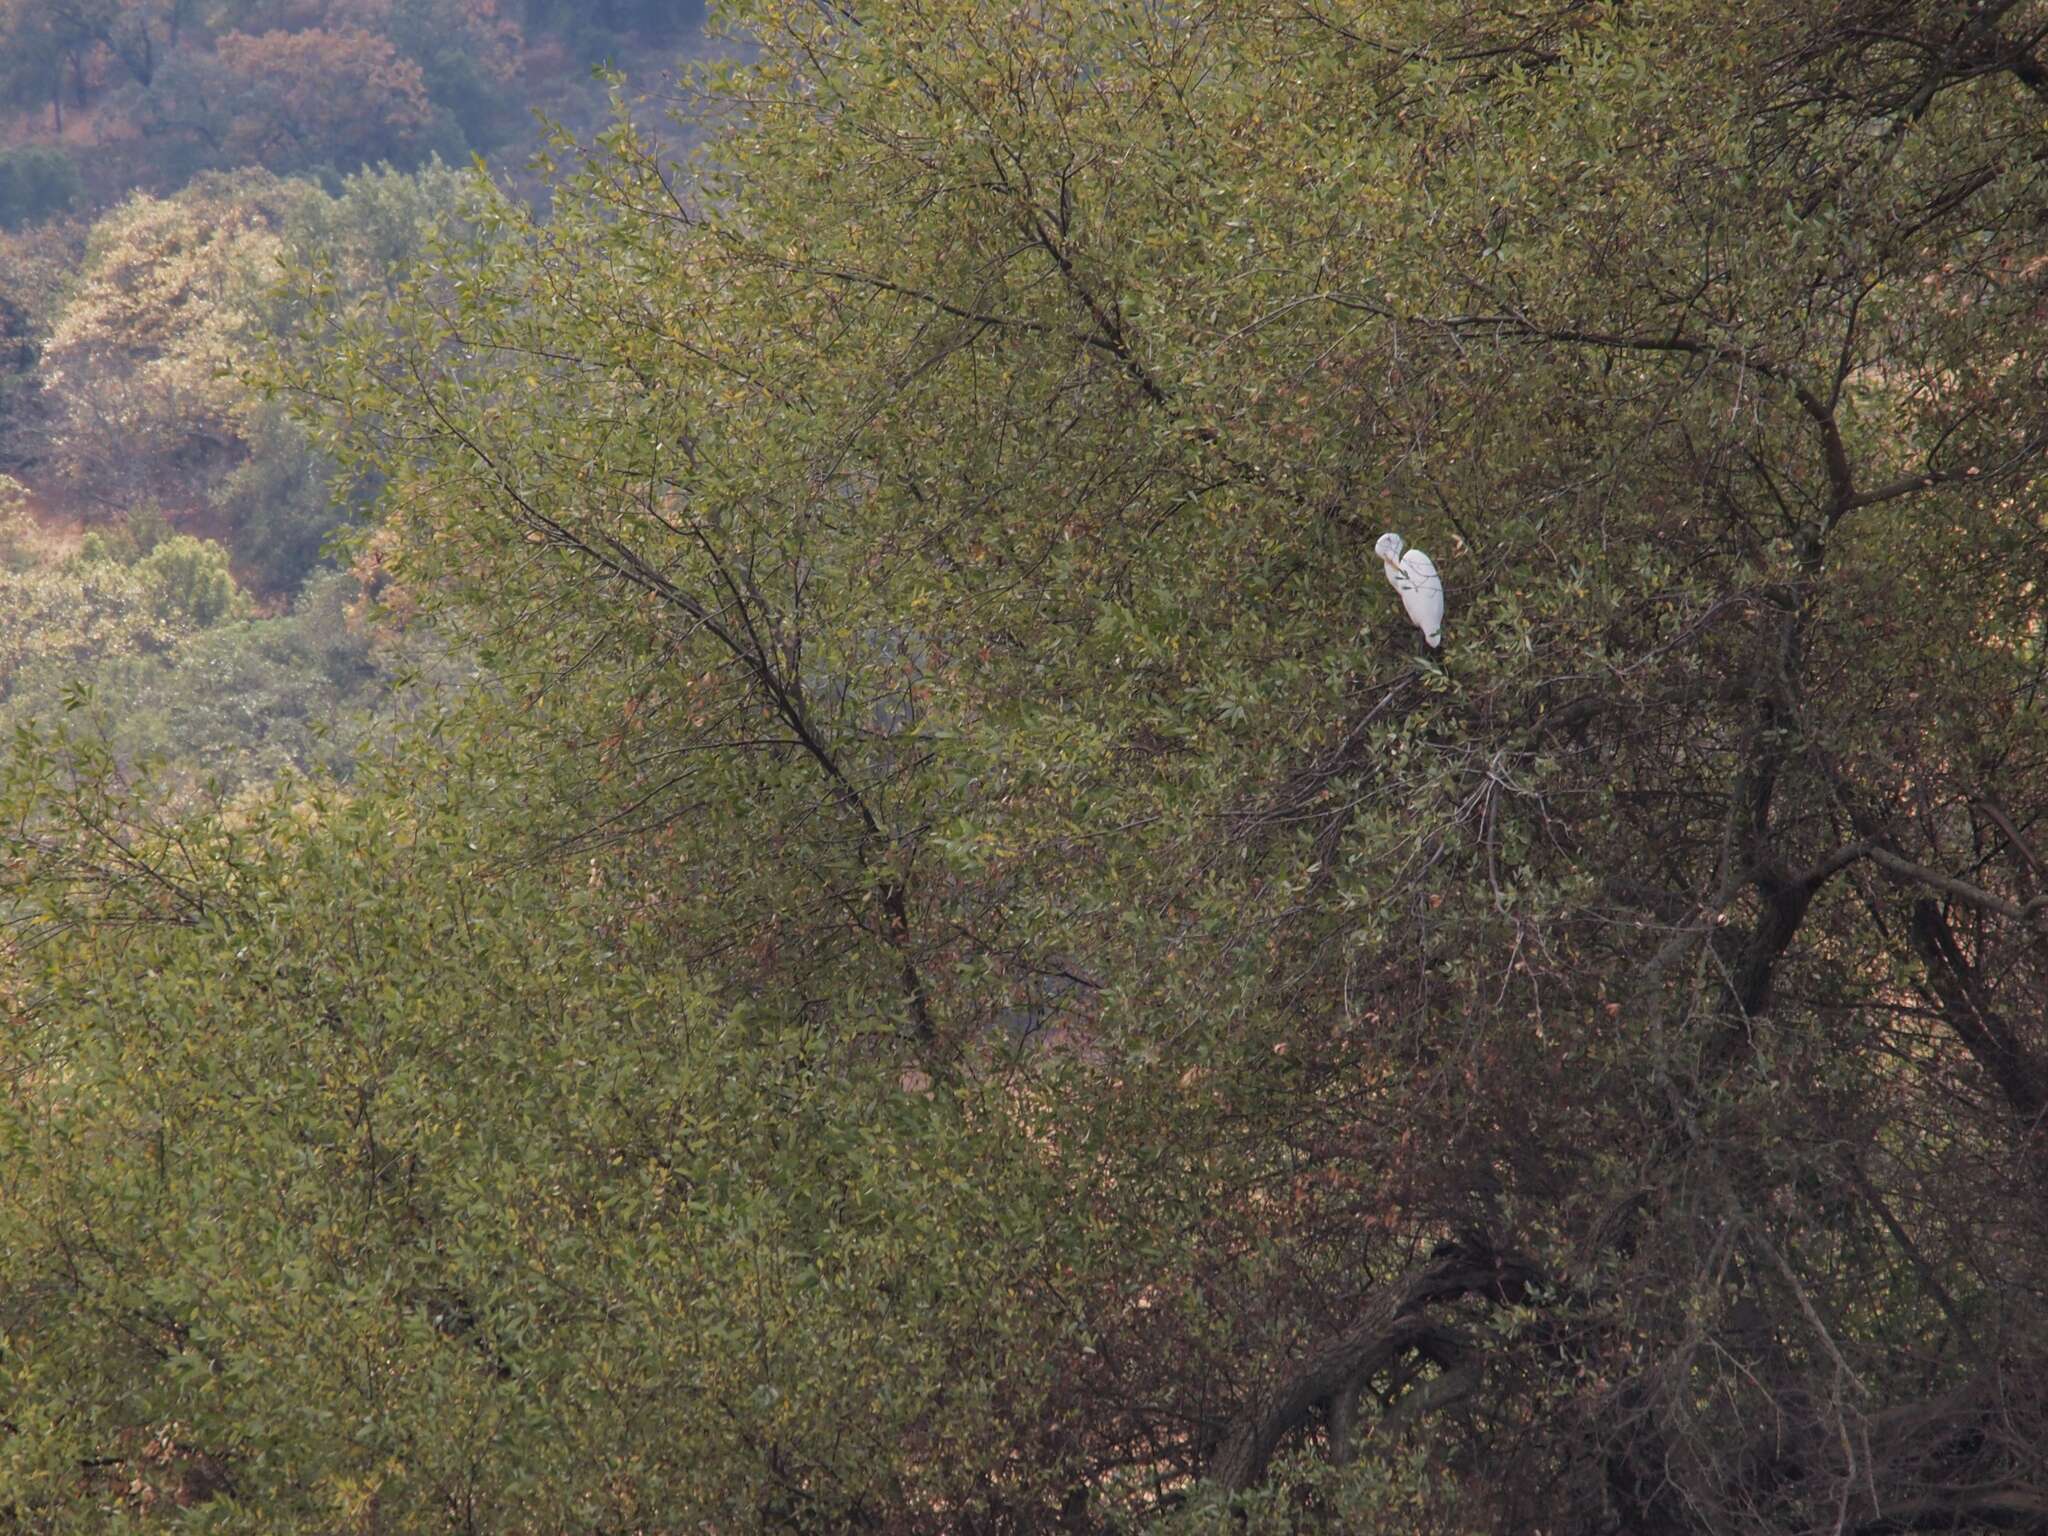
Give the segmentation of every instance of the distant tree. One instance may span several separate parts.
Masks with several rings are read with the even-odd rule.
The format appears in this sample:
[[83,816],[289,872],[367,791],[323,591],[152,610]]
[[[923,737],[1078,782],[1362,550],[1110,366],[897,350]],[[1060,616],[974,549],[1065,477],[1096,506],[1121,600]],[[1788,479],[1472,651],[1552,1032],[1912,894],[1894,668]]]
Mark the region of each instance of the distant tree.
[[100,46],[139,86],[148,87],[173,32],[191,9],[191,0],[36,0],[47,7],[61,33]]
[[514,89],[524,37],[519,26],[496,0],[393,0],[385,30],[397,46],[420,65],[430,97],[460,135],[458,144],[470,150],[490,150],[531,124],[525,91]]
[[115,658],[164,653],[192,630],[189,619],[159,610],[133,569],[115,560],[74,559],[59,566],[39,563],[0,573],[0,704],[9,700],[18,681],[28,672],[46,667],[70,681]]
[[[331,195],[297,197],[286,206],[280,228],[288,260],[307,268],[318,268],[336,292],[353,296],[388,295],[404,284],[439,235],[461,230],[464,207],[472,201],[472,176],[435,159],[413,171],[402,171],[386,163],[342,176]],[[327,322],[325,311],[297,305],[293,291],[281,286],[273,293],[264,317],[270,336],[287,346],[305,343],[305,328]]]
[[[111,560],[52,567],[39,561],[49,547],[31,546],[10,574],[0,572],[0,598],[46,626],[41,645],[32,631],[21,635],[21,648],[0,658],[0,734],[48,726],[76,710],[81,685],[91,690],[96,723],[106,727],[108,746],[123,764],[151,763],[151,792],[167,803],[205,801],[211,786],[231,789],[317,768],[345,775],[358,754],[397,714],[369,632],[348,618],[354,584],[335,571],[314,580],[285,615],[252,618],[239,604],[197,626],[153,586],[149,560],[131,570]],[[424,646],[386,643],[380,654],[397,664],[435,663]],[[90,616],[81,630],[58,605],[69,601]],[[17,629],[0,617],[0,647],[10,645]],[[200,563],[218,567],[217,555]]]
[[[305,270],[319,269],[325,292],[351,303],[392,293],[411,278],[414,266],[441,231],[458,228],[466,178],[435,162],[411,175],[383,166],[344,178],[335,196],[312,192],[289,205],[280,228],[285,258]],[[338,483],[331,458],[316,446],[279,400],[252,403],[242,424],[249,455],[212,486],[211,500],[229,519],[238,560],[261,591],[284,592],[299,586],[320,559],[326,537],[363,509],[369,488]],[[261,297],[258,323],[294,355],[305,356],[333,339],[329,317],[280,287]]]
[[420,63],[430,82],[447,78],[459,58],[476,79],[502,87],[513,79],[523,38],[520,25],[499,0],[325,0],[326,25],[376,31],[388,37],[409,57]]
[[[382,296],[399,286],[441,222],[453,213],[462,178],[435,165],[415,176],[385,168],[346,178],[334,197],[309,184],[254,172],[204,176],[172,199],[138,195],[95,225],[75,281],[61,303],[40,362],[37,412],[43,416],[41,473],[58,490],[98,501],[112,514],[148,498],[182,512],[209,505],[226,515],[239,561],[258,590],[275,595],[295,589],[319,559],[323,538],[348,516],[348,501],[337,504],[330,461],[276,403],[260,398],[242,376],[256,362],[258,330],[303,327],[302,347],[320,345],[306,306],[275,288],[281,258],[321,268],[334,298]],[[6,247],[0,244],[0,302],[5,300]]]
[[164,540],[136,564],[135,571],[149,600],[163,617],[182,620],[197,628],[206,628],[231,615],[243,601],[230,572],[228,552],[217,543],[178,533]]
[[58,25],[50,10],[38,0],[0,0],[0,81],[10,102],[20,105],[47,103],[50,107],[52,131],[61,134],[65,128],[63,99],[67,71],[85,40],[68,36]]
[[150,86],[165,55],[177,47],[185,28],[197,18],[199,0],[5,0],[0,5],[0,37],[9,49],[16,90],[52,102],[55,125],[61,132],[61,91],[67,79],[80,106],[85,103],[92,57],[97,50],[143,88]]
[[400,54],[388,39],[366,31],[310,29],[302,32],[230,33],[219,38],[216,51],[226,95],[227,130],[222,150],[232,160],[284,172],[323,165],[346,168],[379,159],[407,159],[433,119],[420,67]]
[[337,490],[332,462],[277,401],[253,404],[239,426],[247,454],[208,488],[208,502],[226,516],[237,555],[256,590],[271,593],[291,592],[320,564],[327,539],[359,509]]
[[42,221],[69,209],[81,193],[81,180],[70,155],[58,146],[28,145],[0,150],[0,228],[11,230]]
[[[84,253],[89,225],[77,220],[53,220],[12,232],[0,231],[0,300],[19,316],[7,329],[8,345],[40,344],[64,306]],[[14,366],[18,360],[10,356],[4,358],[7,366]]]
[[507,97],[522,41],[517,21],[502,14],[495,0],[258,0],[231,10],[236,30],[246,32],[365,34],[386,40],[401,58],[418,70],[421,85],[443,123],[432,139],[452,151],[494,143],[521,115],[515,98]]
[[42,371],[50,408],[50,465],[80,493],[114,503],[144,492],[173,500],[195,498],[209,479],[239,454],[236,418],[247,407],[242,389],[223,373],[244,354],[256,296],[269,280],[280,246],[274,227],[285,206],[306,189],[257,173],[202,179],[171,200],[138,194],[94,225],[82,267],[43,352]]

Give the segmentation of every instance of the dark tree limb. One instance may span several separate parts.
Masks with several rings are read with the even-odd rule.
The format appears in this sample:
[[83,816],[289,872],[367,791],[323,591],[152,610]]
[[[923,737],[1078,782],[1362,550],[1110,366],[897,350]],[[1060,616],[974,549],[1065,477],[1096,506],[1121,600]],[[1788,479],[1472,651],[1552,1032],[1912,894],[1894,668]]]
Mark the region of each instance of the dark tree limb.
[[1990,1001],[1978,970],[1970,964],[1955,938],[1940,904],[1925,896],[1914,902],[1909,929],[1913,949],[1925,965],[1929,986],[1950,1029],[1995,1082],[2012,1110],[2030,1130],[2041,1127],[2048,1118],[2048,1085],[2038,1064],[2029,1059],[2011,1026]]
[[[1499,1306],[1523,1300],[1540,1275],[1529,1259],[1469,1240],[1377,1291],[1353,1324],[1294,1363],[1284,1377],[1250,1403],[1229,1426],[1206,1471],[1208,1482],[1234,1493],[1257,1485],[1281,1442],[1304,1425],[1318,1407],[1331,1404],[1356,1385],[1413,1352],[1422,1352],[1447,1367],[1447,1381],[1465,1364],[1478,1364],[1461,1339],[1427,1317],[1427,1309],[1465,1297],[1477,1297]],[[1457,1386],[1470,1390],[1465,1377],[1457,1377]],[[1454,1387],[1443,1394],[1447,1400],[1459,1394]],[[1415,1410],[1418,1415],[1434,1404],[1424,1403]]]

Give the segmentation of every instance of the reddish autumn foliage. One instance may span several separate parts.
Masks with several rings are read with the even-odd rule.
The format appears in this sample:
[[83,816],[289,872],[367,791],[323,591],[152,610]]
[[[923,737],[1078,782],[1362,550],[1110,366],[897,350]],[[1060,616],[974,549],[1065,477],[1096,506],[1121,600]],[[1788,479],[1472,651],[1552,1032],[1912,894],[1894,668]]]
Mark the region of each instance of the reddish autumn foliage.
[[487,77],[504,82],[512,77],[524,39],[518,21],[502,13],[498,0],[278,0],[273,4],[245,8],[241,25],[248,30],[367,32],[393,39],[407,55],[417,58],[438,53],[459,53]]
[[218,40],[217,56],[237,92],[227,146],[236,158],[273,165],[352,157],[366,159],[400,150],[431,122],[431,109],[419,65],[401,55],[387,39],[360,29],[333,31],[316,28],[298,32],[230,33]]

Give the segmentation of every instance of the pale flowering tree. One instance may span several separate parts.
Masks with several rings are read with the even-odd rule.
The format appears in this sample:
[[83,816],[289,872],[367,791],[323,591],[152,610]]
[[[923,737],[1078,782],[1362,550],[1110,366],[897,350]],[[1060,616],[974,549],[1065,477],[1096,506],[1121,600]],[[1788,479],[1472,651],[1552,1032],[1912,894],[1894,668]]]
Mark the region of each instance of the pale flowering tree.
[[137,194],[96,227],[75,291],[57,318],[44,355],[45,384],[52,404],[52,463],[70,491],[85,499],[117,504],[145,487],[168,502],[197,494],[197,487],[239,455],[246,393],[229,372],[241,355],[255,300],[282,247],[272,221],[291,193],[271,177],[207,178],[173,200]]

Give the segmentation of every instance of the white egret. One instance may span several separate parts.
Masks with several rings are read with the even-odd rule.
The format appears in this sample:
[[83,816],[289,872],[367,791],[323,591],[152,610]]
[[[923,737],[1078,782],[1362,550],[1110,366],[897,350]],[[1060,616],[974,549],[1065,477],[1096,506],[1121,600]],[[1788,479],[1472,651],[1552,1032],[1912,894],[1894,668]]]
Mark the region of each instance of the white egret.
[[1389,531],[1378,540],[1376,547],[1389,581],[1400,595],[1407,614],[1432,648],[1440,647],[1445,598],[1442,581],[1432,561],[1419,549],[1404,549],[1403,539]]

